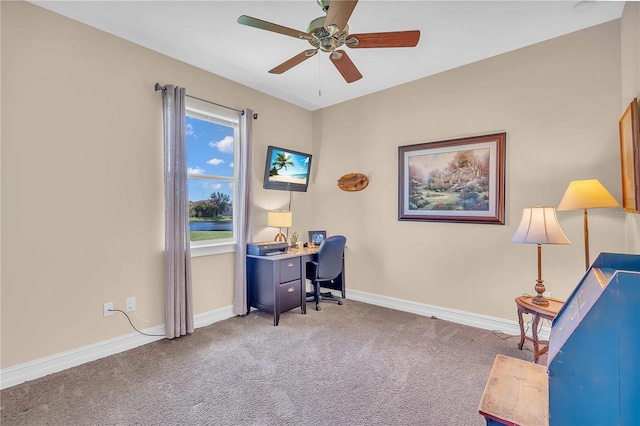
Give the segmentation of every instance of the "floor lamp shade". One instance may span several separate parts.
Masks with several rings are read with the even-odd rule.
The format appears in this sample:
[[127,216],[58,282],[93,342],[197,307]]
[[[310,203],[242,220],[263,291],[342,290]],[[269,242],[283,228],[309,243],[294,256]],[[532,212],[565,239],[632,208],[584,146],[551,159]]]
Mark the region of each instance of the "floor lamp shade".
[[548,300],[542,295],[546,291],[542,278],[541,244],[572,244],[561,229],[557,219],[554,207],[544,206],[535,206],[537,207],[524,209],[521,221],[510,242],[532,244],[537,244],[538,266],[538,275],[535,288],[537,294],[531,302],[543,306],[548,306]]
[[587,180],[571,181],[564,195],[557,208],[558,211],[595,208],[617,207],[620,205],[598,179],[591,179]]
[[571,181],[557,208],[558,211],[584,209],[584,236],[585,258],[585,269],[588,269],[590,264],[589,257],[589,247],[588,218],[587,209],[592,208],[618,207],[620,205],[615,199],[601,183],[598,179],[590,179],[586,180]]
[[275,241],[282,241],[286,242],[287,240],[286,236],[282,232],[282,228],[290,228],[292,225],[292,212],[288,211],[269,211],[267,218],[267,226],[272,227],[280,228],[280,230],[276,236]]

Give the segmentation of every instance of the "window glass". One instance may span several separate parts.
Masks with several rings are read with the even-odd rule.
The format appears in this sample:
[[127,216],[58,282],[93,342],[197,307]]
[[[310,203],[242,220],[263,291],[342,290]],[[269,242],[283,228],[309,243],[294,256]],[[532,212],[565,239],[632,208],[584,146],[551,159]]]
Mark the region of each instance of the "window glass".
[[190,238],[192,249],[196,247],[235,244],[235,216],[234,201],[236,197],[236,154],[238,150],[238,117],[198,104],[186,102],[186,134]]

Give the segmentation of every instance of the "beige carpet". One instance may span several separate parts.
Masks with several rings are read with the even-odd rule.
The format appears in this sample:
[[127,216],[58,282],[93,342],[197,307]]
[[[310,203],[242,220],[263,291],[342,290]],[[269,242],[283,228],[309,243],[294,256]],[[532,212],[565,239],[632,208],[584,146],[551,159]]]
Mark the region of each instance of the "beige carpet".
[[345,300],[344,306],[324,302],[319,313],[309,304],[308,315],[301,315],[299,309],[282,314],[279,327],[273,327],[271,315],[255,312],[247,317],[236,317],[199,329],[192,335],[170,341],[159,341],[4,390],[0,394],[1,426],[25,425],[484,425],[484,418],[478,414],[477,409],[495,354],[500,354],[532,360],[531,350],[518,351],[517,338],[457,324],[353,301]]

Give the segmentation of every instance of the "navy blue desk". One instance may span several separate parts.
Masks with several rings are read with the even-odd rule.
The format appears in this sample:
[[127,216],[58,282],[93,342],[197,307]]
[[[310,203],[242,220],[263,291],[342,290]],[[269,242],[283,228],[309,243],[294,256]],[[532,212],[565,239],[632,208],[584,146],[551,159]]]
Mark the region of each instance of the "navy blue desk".
[[[246,261],[247,273],[247,315],[252,307],[262,311],[272,313],[274,318],[274,326],[278,325],[281,313],[299,307],[302,314],[306,314],[306,286],[305,281],[306,263],[317,258],[317,248],[305,248],[301,249],[291,249],[285,254],[267,256],[247,255]],[[341,291],[342,297],[345,297],[345,271],[343,258],[342,274],[332,283],[325,287]]]

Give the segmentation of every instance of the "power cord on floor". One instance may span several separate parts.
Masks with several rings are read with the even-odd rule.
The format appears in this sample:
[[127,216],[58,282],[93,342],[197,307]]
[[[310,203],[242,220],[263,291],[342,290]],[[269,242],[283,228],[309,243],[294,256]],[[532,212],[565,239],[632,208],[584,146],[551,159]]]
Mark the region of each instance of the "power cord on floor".
[[491,330],[491,333],[495,336],[503,340],[506,340],[510,338],[516,337],[520,337],[521,336],[514,335],[510,335],[505,333],[500,330]]
[[117,309],[109,309],[109,311],[122,313],[128,320],[131,326],[139,333],[143,335],[154,337],[165,337],[165,335],[158,335],[145,333],[137,329],[133,324],[128,314],[125,312],[121,310]]

